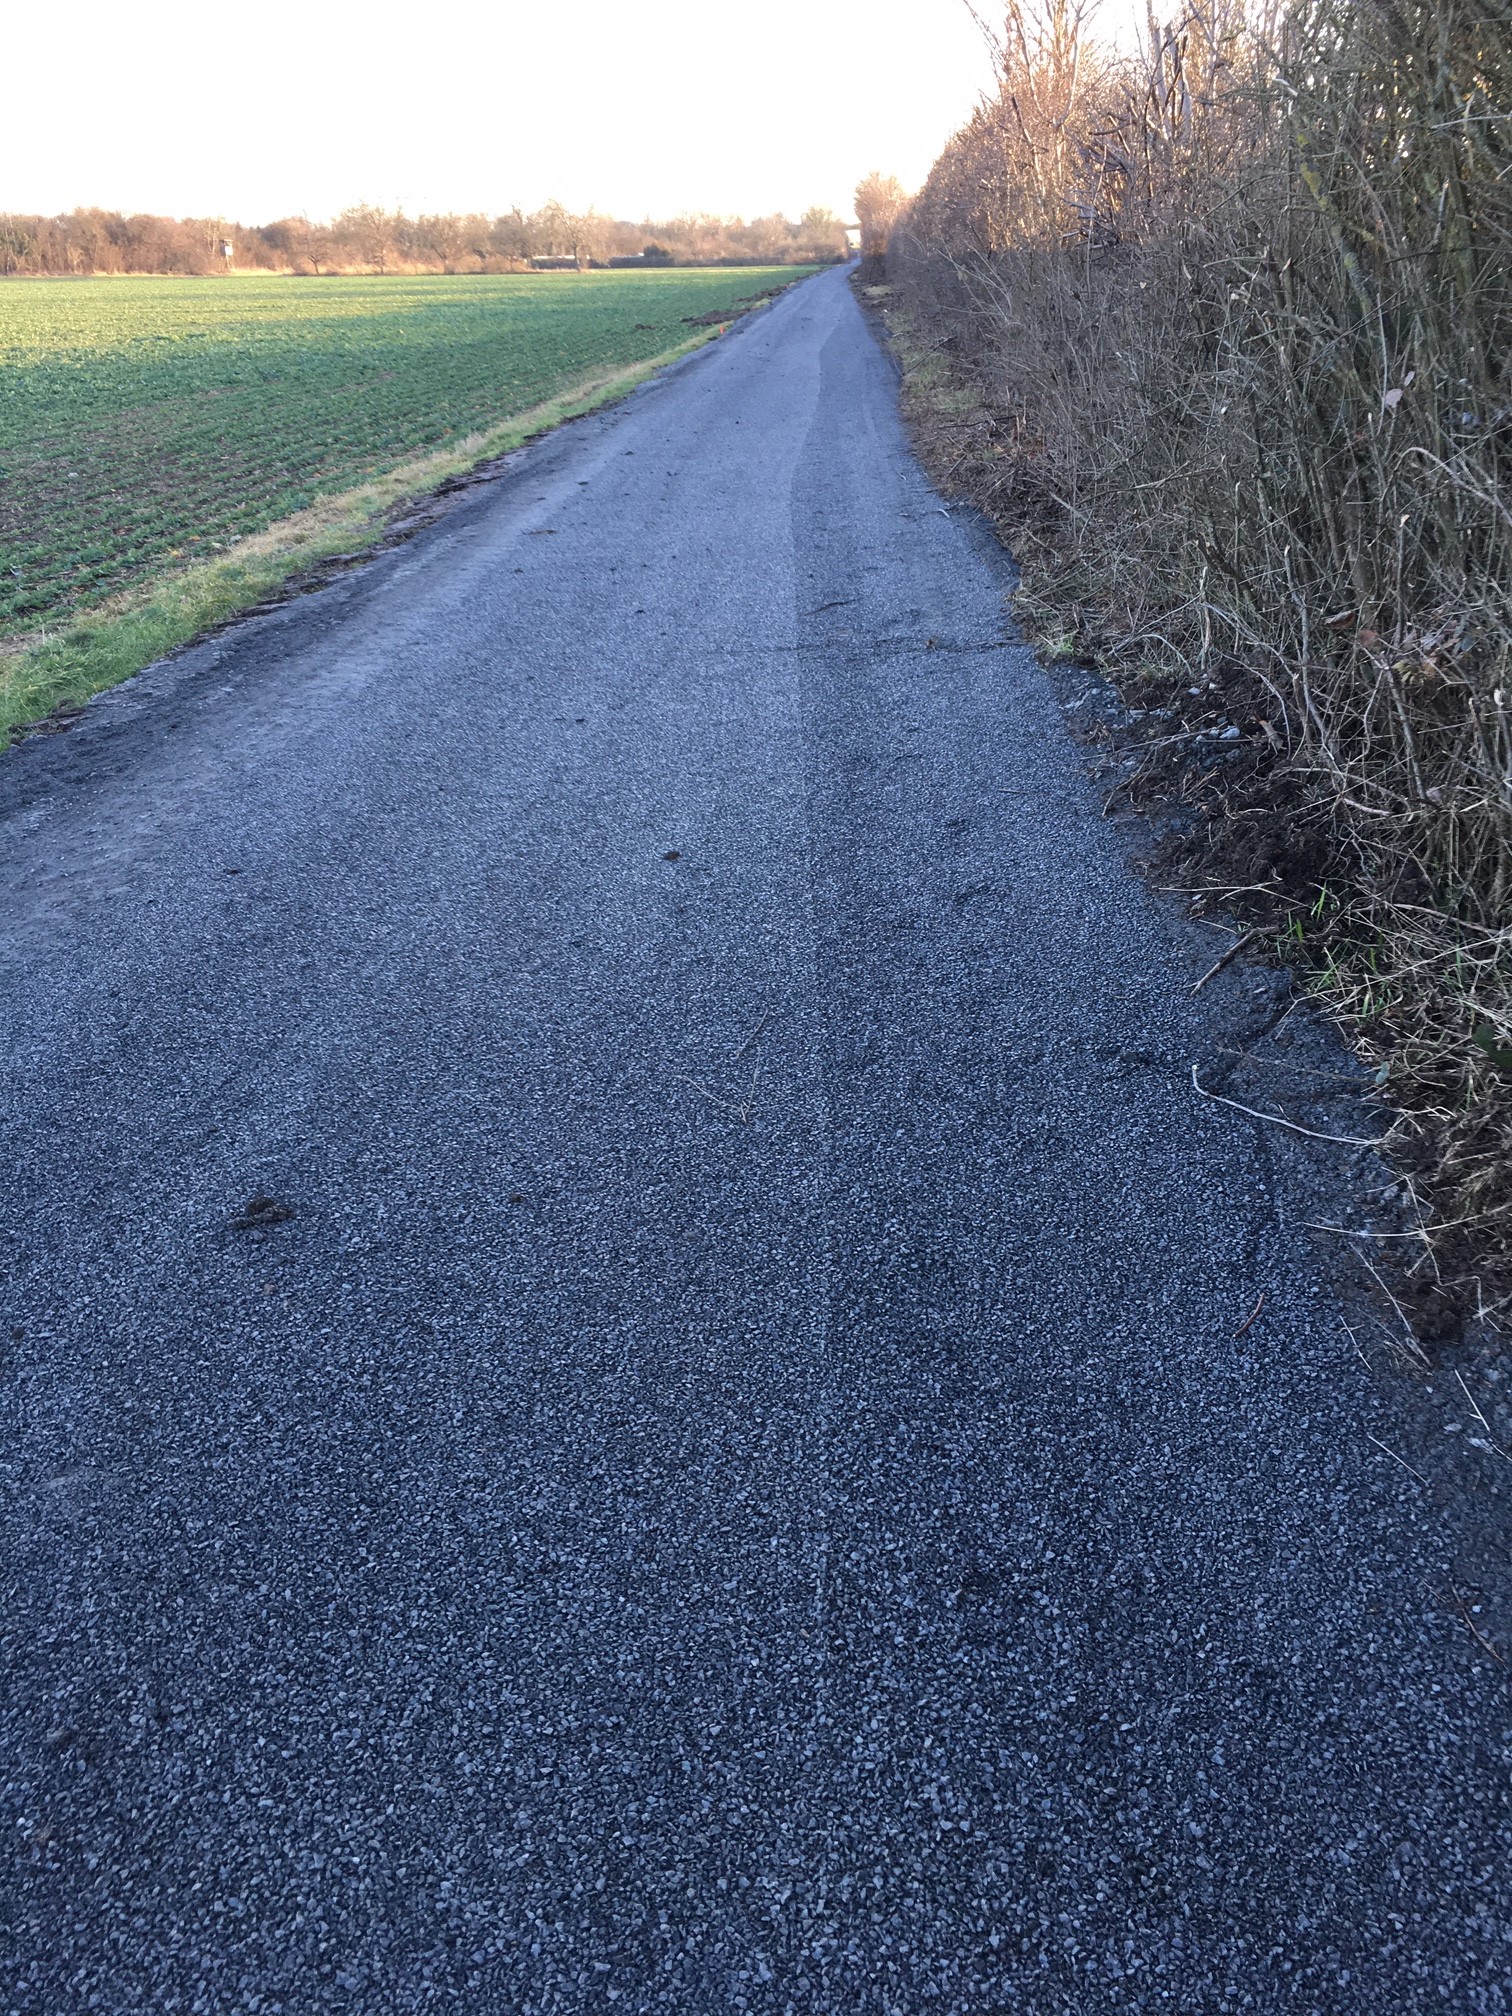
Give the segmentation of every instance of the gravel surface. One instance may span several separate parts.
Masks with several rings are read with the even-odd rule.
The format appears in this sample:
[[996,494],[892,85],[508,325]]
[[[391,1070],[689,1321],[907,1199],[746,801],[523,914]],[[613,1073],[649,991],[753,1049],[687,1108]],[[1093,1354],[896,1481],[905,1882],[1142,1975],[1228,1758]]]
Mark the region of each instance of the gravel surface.
[[837,272],[805,285],[617,410],[559,433],[375,565],[165,663],[0,764],[4,1058],[5,1819],[10,1843],[0,2010],[110,2012],[793,2012],[793,2016],[1099,2016],[1106,2011],[1501,2012],[1510,2006],[1505,1675],[1447,1601],[1440,1529],[1389,1447],[1400,1400],[1362,1364],[1302,1221],[1339,1208],[1353,1153],[1260,1127],[1193,1095],[1188,1071],[1277,1023],[1276,983],[1237,964],[1193,1000],[1214,936],[1172,916],[1130,872],[1041,671],[1005,630],[1002,576],[909,457],[886,363]]

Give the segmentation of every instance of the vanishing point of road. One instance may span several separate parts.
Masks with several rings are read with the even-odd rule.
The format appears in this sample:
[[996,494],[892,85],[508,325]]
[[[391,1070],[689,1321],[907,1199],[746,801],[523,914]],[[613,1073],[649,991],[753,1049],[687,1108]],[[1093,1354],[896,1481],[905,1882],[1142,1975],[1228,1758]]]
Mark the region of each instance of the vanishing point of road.
[[804,284],[629,402],[551,437],[375,563],[178,656],[0,762],[4,1047],[5,1864],[0,2009],[19,2014],[630,2016],[1101,2016],[1108,2011],[1503,2012],[1510,2002],[1504,1674],[1434,1600],[1434,1522],[1370,1432],[1375,1399],[1286,1190],[1295,1142],[1194,1096],[1190,1080],[1256,982],[1236,967],[1194,1001],[1188,927],[1131,873],[1042,672],[1005,626],[1002,571],[910,458],[888,364],[837,272]]

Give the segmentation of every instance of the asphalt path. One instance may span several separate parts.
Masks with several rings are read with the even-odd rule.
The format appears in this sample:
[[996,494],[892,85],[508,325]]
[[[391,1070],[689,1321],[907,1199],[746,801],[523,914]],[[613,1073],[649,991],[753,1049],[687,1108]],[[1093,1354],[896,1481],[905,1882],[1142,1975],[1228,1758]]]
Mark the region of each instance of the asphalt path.
[[792,2016],[1101,2016],[1101,2011],[1498,2012],[1509,2006],[1505,1676],[1443,1600],[1437,1539],[1300,1220],[1349,1158],[1195,1097],[1188,1071],[1276,1018],[1273,980],[1236,966],[1193,1000],[1194,931],[1132,874],[1043,673],[1005,628],[1003,573],[910,459],[888,365],[837,272],[804,285],[618,409],[562,431],[375,564],[171,660],[0,763],[4,1034],[5,1889],[0,2008],[31,2015],[792,2011]]

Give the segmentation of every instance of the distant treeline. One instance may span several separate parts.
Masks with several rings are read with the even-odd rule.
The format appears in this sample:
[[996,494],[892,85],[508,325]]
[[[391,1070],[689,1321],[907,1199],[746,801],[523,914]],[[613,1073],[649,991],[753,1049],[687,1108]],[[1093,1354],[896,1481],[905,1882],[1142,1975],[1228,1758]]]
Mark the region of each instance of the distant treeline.
[[295,216],[250,228],[218,217],[178,219],[86,209],[51,217],[0,213],[0,275],[77,275],[122,273],[194,275],[234,269],[319,274],[338,272],[506,272],[526,269],[539,260],[594,264],[815,263],[844,256],[845,228],[830,211],[812,207],[796,224],[780,214],[745,220],[698,216],[635,223],[567,209],[551,201],[535,213],[406,215],[369,205],[353,206],[326,224]]

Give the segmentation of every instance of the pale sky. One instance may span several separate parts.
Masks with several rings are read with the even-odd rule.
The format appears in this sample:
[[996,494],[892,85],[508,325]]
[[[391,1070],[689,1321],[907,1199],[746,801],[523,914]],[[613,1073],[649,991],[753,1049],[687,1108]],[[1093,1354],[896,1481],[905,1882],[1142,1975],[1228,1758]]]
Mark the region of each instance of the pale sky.
[[260,0],[256,7],[207,6],[203,0],[65,0],[46,6],[13,7],[4,37],[5,109],[0,118],[0,211],[52,213],[81,205],[260,222],[291,213],[323,218],[358,200],[418,211],[534,209],[548,198],[636,220],[695,210],[748,216],[821,204],[849,217],[854,183],[873,167],[914,187],[990,81],[991,63],[965,0],[769,0],[745,8],[683,0],[503,0],[492,6],[417,0]]

